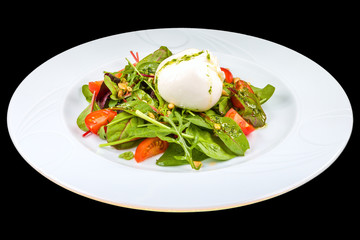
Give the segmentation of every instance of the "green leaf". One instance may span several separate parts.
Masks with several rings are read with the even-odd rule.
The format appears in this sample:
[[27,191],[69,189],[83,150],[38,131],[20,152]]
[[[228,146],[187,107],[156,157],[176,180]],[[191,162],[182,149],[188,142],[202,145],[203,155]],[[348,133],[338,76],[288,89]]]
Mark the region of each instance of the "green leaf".
[[133,92],[131,97],[127,98],[127,102],[124,102],[119,105],[116,106],[119,108],[129,111],[134,112],[138,110],[143,113],[152,112],[157,112],[153,109],[157,109],[158,105],[159,104],[144,91],[140,89],[139,89]]
[[269,84],[268,84],[263,88],[262,89],[251,85],[251,88],[259,99],[261,105],[262,104],[263,104],[270,99],[275,91],[275,87]]
[[108,75],[104,75],[104,82],[105,84],[111,92],[110,98],[113,100],[119,100],[118,95],[119,88],[117,84],[111,80],[111,79]]
[[82,92],[86,99],[86,101],[88,101],[90,103],[92,99],[93,93],[89,90],[89,86],[86,84],[87,85],[83,85],[82,88]]
[[[221,160],[228,160],[233,158],[237,156],[236,155],[230,152],[218,138],[214,136],[209,132],[205,130],[199,129],[201,128],[194,126],[196,125],[190,125],[190,126],[186,131],[186,133],[193,136],[198,135],[199,137],[198,142],[196,146],[196,148],[208,156],[214,159]],[[191,141],[193,140],[188,140]]]
[[[80,114],[77,119],[77,124],[80,129],[86,132],[89,129],[86,127],[85,120],[86,116],[91,112],[91,102]],[[95,103],[94,102],[93,111],[100,110],[99,106]]]
[[185,119],[192,123],[193,124],[197,126],[198,126],[208,129],[213,129],[201,116],[197,115],[190,115],[185,118]]
[[161,46],[160,48],[151,54],[147,55],[147,56],[137,63],[136,68],[141,72],[146,74],[155,73],[157,68],[162,61],[168,57],[172,55],[171,51],[166,47],[165,46]]
[[232,119],[227,117],[214,117],[214,116],[210,118],[212,122],[213,122],[220,125],[221,127],[220,129],[214,128],[214,130],[219,137],[230,150],[237,155],[242,156],[245,154],[246,150],[250,148],[249,143],[245,135],[242,131],[238,124]]
[[[188,164],[190,163],[185,159],[186,160],[179,160],[177,157],[181,156],[182,158],[184,155],[184,151],[182,147],[178,144],[174,143],[170,143],[169,146],[165,152],[156,162],[157,165],[162,166],[176,166]],[[209,157],[196,149],[192,149],[192,155],[193,159],[197,161],[201,161],[209,158]]]
[[143,124],[143,120],[125,112],[120,112],[107,126],[107,139],[108,143],[116,142],[116,141],[125,139],[129,139],[130,140],[125,143],[119,144],[115,144],[114,147],[118,149],[124,149],[129,148],[134,146],[139,143],[133,140],[136,138],[131,138],[132,134],[133,136],[133,131],[138,128],[137,127],[138,125]]
[[222,96],[216,104],[212,109],[213,109],[218,112],[222,116],[226,114],[227,112],[232,106],[231,102],[230,97],[226,96]]
[[125,152],[119,155],[119,158],[122,158],[126,160],[130,160],[134,158],[134,153],[131,151],[127,151],[129,152]]
[[98,131],[97,134],[100,138],[101,139],[106,140],[107,135],[106,137],[106,135],[105,126],[101,126]]
[[119,158],[122,158],[126,160],[130,160],[134,158],[134,153],[132,151],[129,151],[125,152],[119,155]]
[[266,121],[266,115],[261,106],[260,102],[258,98],[255,94],[250,92],[247,88],[243,88],[245,89],[240,90],[234,95],[236,99],[240,101],[244,109],[239,110],[239,114],[247,121],[253,126],[256,128],[264,126]]

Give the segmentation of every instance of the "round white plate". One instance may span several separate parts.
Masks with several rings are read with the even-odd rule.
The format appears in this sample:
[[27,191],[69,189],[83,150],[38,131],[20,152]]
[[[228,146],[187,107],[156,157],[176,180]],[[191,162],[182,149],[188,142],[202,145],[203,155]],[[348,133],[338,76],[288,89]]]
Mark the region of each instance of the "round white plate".
[[[246,35],[216,30],[174,28],[139,31],[116,35],[89,42],[66,51],[47,61],[32,72],[19,86],[12,97],[8,110],[8,127],[12,141],[22,156],[30,165],[47,178],[67,189],[84,196],[103,202],[125,207],[158,211],[205,211],[236,207],[264,200],[289,191],[307,182],[319,174],[334,162],[346,145],[352,130],[353,120],[350,102],[342,88],[332,76],[315,62],[292,50],[269,41]],[[263,107],[268,117],[267,126],[252,133],[249,138],[251,149],[246,152],[246,156],[232,159],[228,161],[206,161],[200,171],[192,170],[189,166],[171,167],[160,167],[155,164],[156,156],[138,165],[134,160],[128,161],[117,158],[121,151],[110,148],[99,148],[98,145],[104,141],[93,135],[83,138],[82,132],[76,125],[76,117],[88,105],[81,93],[81,86],[86,83],[103,79],[103,71],[116,71],[123,68],[126,63],[125,57],[132,60],[129,50],[138,51],[141,58],[163,45],[175,53],[187,48],[210,49],[218,58],[221,66],[229,68],[233,74],[259,87],[263,87],[269,83],[276,87],[274,95]],[[343,127],[337,131],[339,124]]]

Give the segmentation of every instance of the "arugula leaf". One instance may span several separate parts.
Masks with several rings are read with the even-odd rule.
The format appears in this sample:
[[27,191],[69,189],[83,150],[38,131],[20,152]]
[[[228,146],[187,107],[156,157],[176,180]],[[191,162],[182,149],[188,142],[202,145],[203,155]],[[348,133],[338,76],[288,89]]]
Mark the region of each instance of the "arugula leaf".
[[[193,169],[197,170],[201,167],[196,167],[194,164],[192,156],[192,148],[195,146],[188,146],[188,145],[182,134],[184,130],[188,127],[190,123],[189,123],[185,125],[184,126],[182,117],[180,113],[176,111],[175,111],[171,113],[169,117],[163,115],[163,119],[172,126],[173,133],[177,135],[178,136],[176,139],[175,143],[179,144],[183,149],[184,153],[183,157],[177,159],[182,160],[187,160]],[[172,119],[174,116],[178,123],[178,127]]]

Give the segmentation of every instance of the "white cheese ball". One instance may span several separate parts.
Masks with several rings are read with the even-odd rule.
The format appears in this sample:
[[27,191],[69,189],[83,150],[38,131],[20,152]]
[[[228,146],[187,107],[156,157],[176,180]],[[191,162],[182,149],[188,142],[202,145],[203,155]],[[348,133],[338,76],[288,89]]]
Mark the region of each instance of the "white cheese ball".
[[155,76],[158,86],[158,90],[160,94],[167,102],[172,103],[176,106],[194,111],[205,111],[216,105],[222,94],[222,88],[225,75],[221,70],[216,57],[209,50],[188,49],[171,56],[164,60],[158,67]]

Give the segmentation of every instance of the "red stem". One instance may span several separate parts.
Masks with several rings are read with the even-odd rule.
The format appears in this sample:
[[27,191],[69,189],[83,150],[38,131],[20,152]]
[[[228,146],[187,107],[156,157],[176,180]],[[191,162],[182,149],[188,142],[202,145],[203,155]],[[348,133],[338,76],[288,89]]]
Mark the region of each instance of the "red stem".
[[131,52],[130,50],[130,52],[137,63],[139,62],[139,56],[137,51],[136,53],[136,57],[135,55],[132,50]]
[[87,135],[91,133],[91,131],[89,130],[83,134],[82,137],[86,137]]

